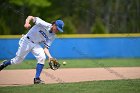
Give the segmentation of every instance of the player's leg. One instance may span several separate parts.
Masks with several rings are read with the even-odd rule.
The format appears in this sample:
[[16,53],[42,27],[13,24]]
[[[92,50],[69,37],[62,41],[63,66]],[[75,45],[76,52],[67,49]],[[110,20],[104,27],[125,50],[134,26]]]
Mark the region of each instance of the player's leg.
[[45,83],[41,80],[40,79],[40,75],[44,66],[45,61],[46,57],[43,49],[40,45],[36,45],[32,50],[33,55],[35,56],[38,62],[37,61],[36,70],[36,74],[34,80],[34,84],[36,84]]
[[16,54],[16,57],[12,58],[14,59],[8,60],[3,61],[1,65],[0,66],[0,71],[9,65],[16,64],[18,64],[22,62],[26,56],[30,51],[31,50],[30,43],[29,43],[25,40],[20,40],[19,42],[19,46],[18,50]]

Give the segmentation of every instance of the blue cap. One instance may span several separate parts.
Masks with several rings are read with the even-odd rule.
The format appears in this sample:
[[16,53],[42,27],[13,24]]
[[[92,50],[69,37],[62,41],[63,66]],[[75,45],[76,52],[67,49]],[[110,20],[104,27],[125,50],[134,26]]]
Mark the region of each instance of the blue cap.
[[55,25],[56,23],[57,29],[61,32],[63,32],[64,22],[61,20],[56,20]]

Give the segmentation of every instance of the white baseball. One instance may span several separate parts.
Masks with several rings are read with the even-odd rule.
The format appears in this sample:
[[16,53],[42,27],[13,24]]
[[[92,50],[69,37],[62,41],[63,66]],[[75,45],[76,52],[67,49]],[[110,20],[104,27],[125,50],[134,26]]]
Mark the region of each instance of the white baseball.
[[64,65],[68,64],[64,61],[63,64]]

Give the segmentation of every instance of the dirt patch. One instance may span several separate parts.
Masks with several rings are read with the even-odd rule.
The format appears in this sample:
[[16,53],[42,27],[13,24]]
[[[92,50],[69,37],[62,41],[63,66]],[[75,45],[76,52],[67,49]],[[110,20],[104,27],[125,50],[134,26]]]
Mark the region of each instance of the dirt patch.
[[[75,68],[59,69],[55,71],[54,71],[50,69],[44,69],[41,75],[41,79],[45,81],[46,84],[55,83],[59,83],[76,82],[86,81],[103,80],[109,80],[126,79],[135,79],[140,78],[140,67],[115,67],[113,68]],[[28,85],[33,84],[33,80],[35,73],[35,69],[29,69],[27,70],[4,70],[0,72],[0,86],[6,86],[23,85]]]

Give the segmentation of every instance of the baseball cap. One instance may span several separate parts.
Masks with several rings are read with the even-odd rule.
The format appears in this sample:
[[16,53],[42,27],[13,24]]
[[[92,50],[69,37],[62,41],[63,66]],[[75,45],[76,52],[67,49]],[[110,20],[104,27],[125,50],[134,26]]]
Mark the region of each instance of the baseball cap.
[[55,25],[56,23],[57,29],[61,32],[63,32],[64,22],[61,20],[56,20]]

